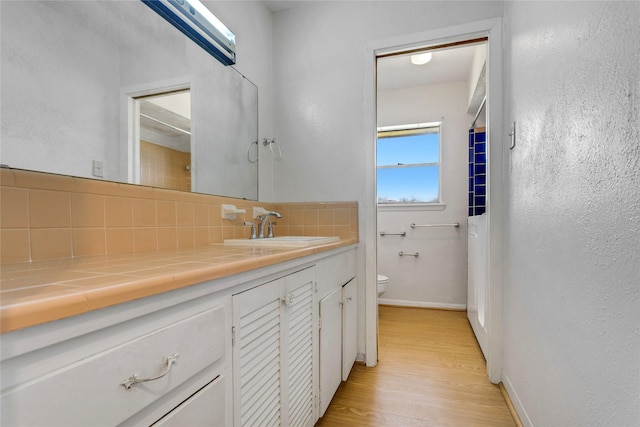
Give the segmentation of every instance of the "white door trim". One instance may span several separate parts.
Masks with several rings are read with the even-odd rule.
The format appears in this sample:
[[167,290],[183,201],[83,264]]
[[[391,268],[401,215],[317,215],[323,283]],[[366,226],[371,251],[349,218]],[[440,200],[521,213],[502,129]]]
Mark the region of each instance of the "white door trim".
[[488,295],[486,324],[488,333],[489,349],[487,357],[487,371],[491,382],[499,383],[501,379],[502,363],[502,288],[503,196],[505,187],[503,173],[502,90],[502,18],[495,18],[391,38],[367,43],[364,53],[364,112],[365,137],[370,143],[366,145],[365,156],[367,163],[365,204],[364,212],[365,254],[365,362],[367,366],[376,366],[378,357],[377,346],[377,264],[375,155],[376,125],[376,90],[375,59],[377,55],[414,48],[465,40],[488,35],[487,96],[487,120],[489,131],[489,170],[490,190],[488,196],[488,234],[489,238],[488,267]]
[[[140,181],[140,164],[139,141],[140,137],[139,116],[139,103],[135,98],[185,89],[190,89],[193,93],[191,78],[187,77],[143,84],[122,88],[120,95],[120,172],[120,181],[139,185]],[[195,141],[192,122],[191,148],[191,152],[194,153],[194,149]],[[194,187],[194,180],[192,176],[192,191]]]

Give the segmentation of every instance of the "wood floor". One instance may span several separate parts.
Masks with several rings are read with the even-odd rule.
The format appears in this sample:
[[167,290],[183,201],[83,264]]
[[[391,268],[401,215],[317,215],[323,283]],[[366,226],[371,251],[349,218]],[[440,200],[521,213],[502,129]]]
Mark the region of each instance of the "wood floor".
[[376,368],[368,368],[361,364],[355,365],[347,382],[342,383],[324,416],[316,425],[326,427],[348,426],[403,427],[419,426],[492,427],[516,425],[501,394],[498,386],[489,382],[483,357],[464,312],[379,306],[379,362]]

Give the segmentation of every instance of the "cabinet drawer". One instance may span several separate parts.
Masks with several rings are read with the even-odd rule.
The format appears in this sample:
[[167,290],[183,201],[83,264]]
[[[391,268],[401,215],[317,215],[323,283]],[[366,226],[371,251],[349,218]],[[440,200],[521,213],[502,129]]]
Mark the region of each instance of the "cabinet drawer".
[[212,381],[161,419],[152,425],[152,427],[225,427],[225,380],[223,375]]
[[333,290],[344,285],[354,277],[356,273],[356,250],[350,250],[346,252],[326,258],[319,261],[316,266],[316,278],[318,285],[317,298],[322,299]]
[[[194,315],[176,323],[158,329],[106,351],[83,358],[37,379],[8,390],[2,395],[2,426],[78,426],[115,425],[123,421],[172,390],[208,366],[225,357],[225,308],[221,306]],[[167,370],[167,357],[178,354],[177,358],[167,374],[153,381],[134,384],[127,390],[122,384],[134,374],[139,378],[153,378],[162,375]]]

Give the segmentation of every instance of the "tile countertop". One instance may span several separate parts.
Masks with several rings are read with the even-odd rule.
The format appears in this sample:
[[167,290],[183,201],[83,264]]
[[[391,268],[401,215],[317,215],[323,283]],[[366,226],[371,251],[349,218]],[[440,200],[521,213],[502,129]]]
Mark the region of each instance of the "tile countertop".
[[303,248],[251,247],[226,246],[219,244],[203,247],[158,252],[84,257],[2,265],[0,273],[0,331],[4,333],[39,324],[72,316],[214,279],[220,278],[357,243],[357,240],[343,240],[339,242]]

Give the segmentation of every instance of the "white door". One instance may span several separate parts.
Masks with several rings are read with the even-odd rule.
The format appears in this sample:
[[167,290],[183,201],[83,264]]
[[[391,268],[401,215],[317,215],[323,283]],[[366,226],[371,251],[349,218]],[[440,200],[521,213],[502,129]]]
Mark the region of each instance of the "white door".
[[341,382],[342,376],[342,288],[337,288],[320,301],[320,319],[321,324],[320,331],[320,411],[319,415],[323,416],[332,398]]
[[357,357],[357,279],[356,277],[343,286],[343,313],[342,336],[342,380],[346,381]]
[[468,217],[468,279],[467,312],[468,317],[477,340],[486,360],[488,340],[485,316],[487,297],[487,222],[486,215]]

